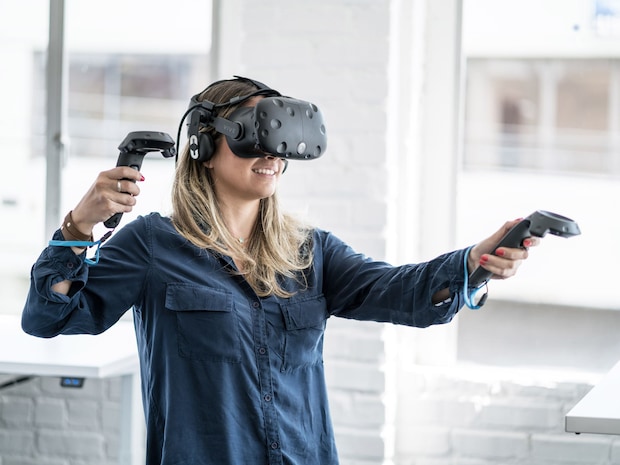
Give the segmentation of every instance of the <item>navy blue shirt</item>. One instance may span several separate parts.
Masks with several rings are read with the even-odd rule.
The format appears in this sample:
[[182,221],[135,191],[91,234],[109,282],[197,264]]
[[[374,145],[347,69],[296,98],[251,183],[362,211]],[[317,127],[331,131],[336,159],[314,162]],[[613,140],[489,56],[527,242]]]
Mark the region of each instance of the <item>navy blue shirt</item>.
[[[243,278],[230,273],[234,266],[231,258],[195,247],[174,230],[170,219],[154,213],[126,224],[102,247],[99,264],[90,267],[68,247],[46,247],[32,269],[31,286],[22,317],[22,327],[27,333],[41,337],[78,333],[99,334],[111,326],[129,309],[133,310],[141,369],[142,391],[147,427],[147,465],[180,465],[336,465],[338,461],[326,390],[322,353],[326,320],[331,316],[423,327],[450,321],[462,305],[463,265],[464,250],[449,253],[425,263],[395,267],[358,254],[335,236],[319,229],[313,232],[314,265],[307,273],[307,288],[292,279],[283,281],[287,289],[298,291],[292,298],[258,297]],[[431,295],[444,288],[450,288],[453,301],[439,306],[432,305]],[[67,279],[74,282],[68,296],[51,291],[52,284]],[[58,230],[53,238],[63,239]]]

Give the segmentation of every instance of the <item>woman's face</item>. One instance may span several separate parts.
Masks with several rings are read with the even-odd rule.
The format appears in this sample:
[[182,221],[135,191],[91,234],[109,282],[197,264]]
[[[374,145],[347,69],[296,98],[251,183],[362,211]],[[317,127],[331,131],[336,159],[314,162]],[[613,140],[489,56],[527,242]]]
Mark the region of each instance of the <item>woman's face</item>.
[[215,154],[210,160],[203,163],[206,168],[210,169],[214,184],[214,188],[220,200],[243,200],[247,201],[258,200],[272,196],[276,190],[277,184],[284,168],[284,161],[278,157],[268,156],[257,158],[243,158],[234,154],[229,147],[225,137],[220,137],[217,143],[217,148]]

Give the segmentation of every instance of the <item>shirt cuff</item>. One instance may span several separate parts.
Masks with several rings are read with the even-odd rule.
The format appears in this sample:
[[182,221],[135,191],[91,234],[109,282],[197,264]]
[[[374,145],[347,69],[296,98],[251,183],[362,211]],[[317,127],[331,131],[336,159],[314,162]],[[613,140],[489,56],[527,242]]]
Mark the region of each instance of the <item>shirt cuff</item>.
[[[48,246],[46,250],[46,254],[52,268],[60,274],[63,279],[70,280],[77,280],[85,271],[84,261],[86,257],[86,250],[77,256],[71,247],[55,246]],[[54,240],[65,241],[65,240],[59,228],[54,234],[53,237]]]

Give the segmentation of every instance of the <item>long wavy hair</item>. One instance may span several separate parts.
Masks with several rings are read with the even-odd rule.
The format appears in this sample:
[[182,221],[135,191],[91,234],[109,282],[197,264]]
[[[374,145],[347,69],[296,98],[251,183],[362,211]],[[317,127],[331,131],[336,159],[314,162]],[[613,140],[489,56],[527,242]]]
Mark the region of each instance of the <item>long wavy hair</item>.
[[[272,196],[260,200],[259,213],[250,237],[242,244],[230,233],[223,219],[210,170],[189,156],[189,148],[187,144],[179,156],[172,189],[172,222],[177,231],[190,242],[200,248],[235,257],[236,262],[240,264],[239,272],[260,297],[275,295],[286,298],[292,296],[293,292],[284,288],[282,278],[293,278],[305,285],[305,270],[312,265],[311,227],[281,211],[276,191]],[[206,89],[198,96],[199,101],[206,100],[218,104],[229,102],[234,97],[245,96],[257,90],[247,81],[234,79],[217,82]],[[228,105],[217,112],[220,117],[228,117],[237,105]],[[210,134],[217,146],[222,136],[210,128],[200,129]]]

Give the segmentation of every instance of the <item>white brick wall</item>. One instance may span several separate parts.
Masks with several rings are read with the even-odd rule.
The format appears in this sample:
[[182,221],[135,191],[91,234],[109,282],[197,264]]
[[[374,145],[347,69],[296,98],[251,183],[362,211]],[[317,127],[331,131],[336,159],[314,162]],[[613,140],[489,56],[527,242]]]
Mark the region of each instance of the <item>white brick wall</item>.
[[[281,190],[283,202],[292,210],[299,209],[306,218],[325,229],[332,230],[358,250],[378,259],[385,258],[385,226],[387,218],[386,117],[389,16],[389,0],[360,1],[332,0],[311,1],[297,0],[283,2],[274,0],[257,2],[245,0],[243,4],[242,60],[244,72],[268,83],[284,93],[318,103],[325,116],[328,135],[328,151],[324,157],[311,163],[291,162]],[[381,325],[332,320],[328,324],[328,333],[325,344],[327,374],[338,446],[343,465],[383,463],[386,446],[382,433],[386,415],[384,400],[383,346]]]
[[[60,387],[60,378],[52,377],[35,378],[0,391],[0,465],[110,465],[116,463],[118,455],[118,435],[120,422],[119,409],[119,379],[100,380],[87,378],[82,389]],[[7,381],[12,378],[4,375],[0,381]]]
[[401,373],[399,385],[400,400],[397,424],[395,463],[399,465],[462,465],[518,464],[523,465],[593,465],[617,465],[620,440],[615,436],[565,433],[564,428],[564,414],[592,388],[592,383],[585,380],[583,374],[521,369],[501,369],[496,367],[468,366],[425,367],[417,365]]

